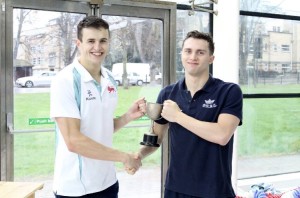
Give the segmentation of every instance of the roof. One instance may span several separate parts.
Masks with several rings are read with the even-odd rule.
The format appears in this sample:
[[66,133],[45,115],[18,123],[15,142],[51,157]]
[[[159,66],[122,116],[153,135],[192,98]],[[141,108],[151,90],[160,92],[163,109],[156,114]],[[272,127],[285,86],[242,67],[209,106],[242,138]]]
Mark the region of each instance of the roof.
[[33,67],[33,65],[29,62],[27,60],[19,59],[14,59],[13,63],[14,67]]

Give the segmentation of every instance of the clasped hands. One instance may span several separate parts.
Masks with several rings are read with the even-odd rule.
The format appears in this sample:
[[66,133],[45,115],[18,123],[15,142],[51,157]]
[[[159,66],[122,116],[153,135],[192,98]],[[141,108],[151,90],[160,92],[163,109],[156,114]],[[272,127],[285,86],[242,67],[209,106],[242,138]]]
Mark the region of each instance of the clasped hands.
[[127,159],[124,163],[124,167],[127,173],[132,175],[135,174],[136,171],[142,166],[141,157],[140,158],[139,154],[128,154],[128,158]]

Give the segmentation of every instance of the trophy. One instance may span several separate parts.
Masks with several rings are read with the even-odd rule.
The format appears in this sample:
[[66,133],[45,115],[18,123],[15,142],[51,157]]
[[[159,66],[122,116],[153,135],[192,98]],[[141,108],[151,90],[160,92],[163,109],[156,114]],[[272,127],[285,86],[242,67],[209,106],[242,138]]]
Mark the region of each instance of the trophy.
[[161,119],[161,114],[163,106],[162,104],[156,103],[147,102],[146,109],[146,116],[152,120],[151,125],[151,127],[149,131],[149,134],[144,134],[143,141],[143,142],[139,143],[142,145],[154,147],[158,147],[161,146],[157,143],[158,137],[154,132],[153,129],[153,124],[155,120],[157,120]]

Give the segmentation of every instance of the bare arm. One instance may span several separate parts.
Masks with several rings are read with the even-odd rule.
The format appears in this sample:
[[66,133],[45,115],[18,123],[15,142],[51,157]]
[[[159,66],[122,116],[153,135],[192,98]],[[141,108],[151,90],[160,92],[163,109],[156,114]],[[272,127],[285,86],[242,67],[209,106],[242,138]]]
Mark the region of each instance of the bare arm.
[[73,152],[86,157],[100,160],[104,160],[117,162],[121,162],[127,167],[131,167],[137,169],[141,166],[140,160],[136,159],[135,160],[135,156],[107,147],[93,140],[81,133],[80,128],[80,120],[73,118],[57,117],[55,119],[62,135],[67,147],[70,152]]
[[[169,124],[161,125],[154,122],[153,126],[153,130],[156,135],[158,135],[158,141],[157,143],[161,145],[165,136],[167,133],[169,126]],[[157,147],[142,146],[139,151],[138,154],[141,159],[143,159],[149,155],[151,154],[159,148]]]
[[132,105],[127,112],[118,118],[115,118],[114,121],[114,132],[118,131],[121,128],[127,124],[131,121],[141,117],[145,114],[146,110],[146,102],[144,98],[139,98],[141,99],[136,100]]
[[[153,126],[153,131],[157,136],[158,134],[158,139],[157,143],[161,145],[161,143],[162,143],[166,133],[167,133],[169,126],[169,124],[161,125],[154,122],[152,128]],[[158,147],[142,146],[136,155],[137,158],[141,160],[143,159],[154,152],[158,149]],[[129,174],[133,174],[138,170],[132,169],[125,167],[126,170]]]
[[179,124],[193,133],[202,138],[208,141],[221,145],[226,145],[229,141],[237,127],[240,121],[237,117],[230,114],[221,114],[219,115],[217,123],[206,122],[198,120],[187,115],[181,111],[176,103],[170,100],[166,100],[164,104],[163,110],[161,115],[167,120],[171,122],[175,122]]

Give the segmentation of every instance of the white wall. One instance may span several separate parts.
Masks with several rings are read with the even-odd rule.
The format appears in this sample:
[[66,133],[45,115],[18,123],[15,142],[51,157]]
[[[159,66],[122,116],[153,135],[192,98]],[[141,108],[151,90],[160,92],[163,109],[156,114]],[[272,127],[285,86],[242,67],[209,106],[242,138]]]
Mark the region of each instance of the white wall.
[[[214,32],[213,36],[215,44],[215,58],[213,66],[213,76],[221,79],[225,81],[230,82],[238,83],[239,54],[239,11],[240,9],[239,4],[239,0],[218,0],[218,3],[214,5],[214,10],[218,10],[218,15],[214,15]],[[237,186],[237,135],[235,135],[234,142],[233,160],[232,175],[232,180],[233,186],[236,192],[238,191]]]
[[215,60],[213,66],[213,72],[214,76],[221,79],[225,81],[238,83],[238,77],[239,55],[239,0],[218,0],[218,4],[214,4],[214,9],[218,11],[218,16],[214,15],[214,32],[213,36],[215,44]]

